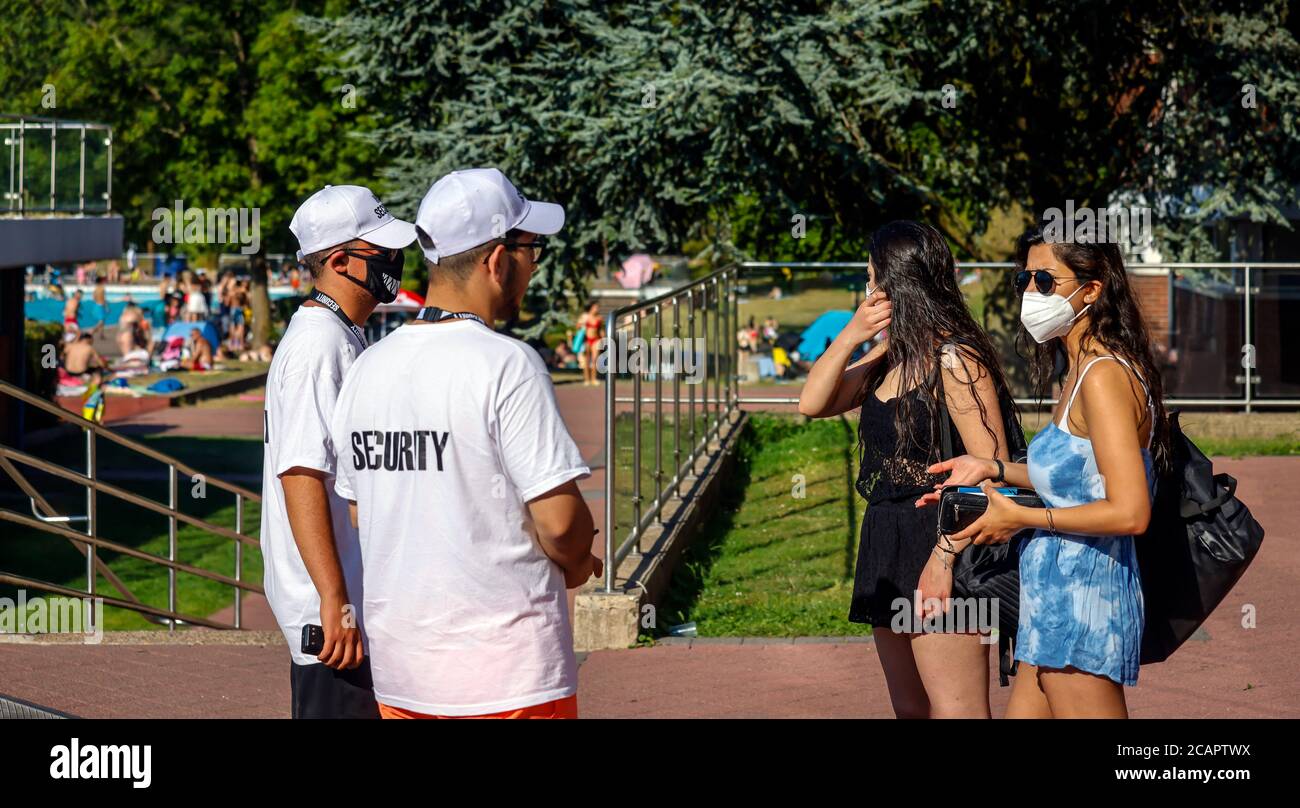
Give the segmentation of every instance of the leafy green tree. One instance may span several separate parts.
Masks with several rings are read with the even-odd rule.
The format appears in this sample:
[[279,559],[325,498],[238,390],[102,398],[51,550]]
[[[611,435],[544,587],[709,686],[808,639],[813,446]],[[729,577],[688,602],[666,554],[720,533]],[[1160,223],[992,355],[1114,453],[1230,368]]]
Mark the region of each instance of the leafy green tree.
[[[326,16],[339,13],[342,3],[238,0],[220,3],[149,0],[61,0],[32,9],[19,2],[5,9],[5,41],[17,47],[0,55],[0,84],[16,89],[14,112],[103,121],[114,126],[114,208],[125,217],[127,238],[140,244],[149,242],[155,222],[153,212],[181,199],[186,208],[258,208],[261,249],[252,261],[255,343],[266,342],[271,326],[264,252],[294,252],[295,246],[286,225],[302,199],[325,183],[370,182],[376,154],[357,134],[374,125],[364,103],[351,104],[337,81],[321,71],[338,57],[295,23],[304,12]],[[170,249],[212,261],[225,244],[184,244]],[[54,84],[59,102],[53,111],[40,107],[42,84]]]
[[556,310],[564,306],[563,292],[577,292],[579,280],[632,250],[672,248],[704,230],[717,234],[714,247],[725,254],[736,249],[727,236],[733,210],[743,205],[742,234],[754,246],[792,236],[797,214],[812,222],[811,258],[861,245],[862,235],[888,216],[919,215],[941,203],[929,187],[933,175],[963,169],[955,162],[933,159],[934,136],[918,132],[915,111],[938,99],[889,42],[890,30],[909,27],[927,10],[923,2],[876,4],[785,2],[721,7],[694,2],[464,2],[430,9],[427,3],[363,0],[351,14],[317,24],[324,42],[348,46],[348,72],[382,112],[381,126],[369,137],[386,158],[395,204],[409,215],[433,179],[449,170],[479,165],[498,165],[527,193],[565,203],[570,219],[555,258],[544,264],[534,290]]
[[977,157],[979,183],[951,196],[969,200],[978,229],[992,208],[1019,203],[1035,217],[1069,199],[1078,206],[1103,207],[1112,201],[1152,207],[1161,248],[1170,259],[1219,258],[1208,242],[1207,225],[1236,215],[1286,225],[1285,211],[1296,204],[1300,175],[1300,52],[1289,4],[1280,0],[1187,0],[1177,3],[1132,3],[1113,0],[1046,0],[1029,5],[1009,0],[953,0],[925,19],[917,35],[918,69],[932,81],[951,85],[958,92],[942,140],[962,145]]

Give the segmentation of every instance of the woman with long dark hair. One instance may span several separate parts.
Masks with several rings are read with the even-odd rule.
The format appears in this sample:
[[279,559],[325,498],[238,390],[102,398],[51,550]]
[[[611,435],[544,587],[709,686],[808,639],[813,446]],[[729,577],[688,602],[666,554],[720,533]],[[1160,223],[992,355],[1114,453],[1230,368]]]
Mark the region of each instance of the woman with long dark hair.
[[987,483],[998,465],[973,454],[931,466],[933,472],[952,472],[949,483],[971,484],[980,480],[990,500],[986,513],[971,527],[952,536],[954,547],[1007,541],[1024,529],[1033,528],[1033,536],[1020,540],[1020,607],[1015,656],[1021,663],[1010,699],[1007,717],[1126,717],[1123,686],[1137,684],[1144,608],[1134,541],[1148,525],[1157,471],[1168,464],[1168,433],[1160,375],[1152,354],[1152,343],[1127,277],[1120,251],[1115,244],[1049,243],[1038,229],[1022,236],[1017,253],[1016,289],[1022,294],[1022,332],[1037,343],[1032,356],[1041,395],[1045,393],[1058,356],[1064,355],[1066,369],[1052,420],[1030,443],[1027,464],[1006,464],[1005,479],[1013,485],[1034,488],[1047,507],[1039,510],[1014,504]]
[[[953,256],[942,236],[932,226],[901,220],[880,228],[871,239],[868,295],[848,324],[813,366],[801,394],[799,412],[812,417],[832,417],[860,407],[858,491],[869,501],[861,532],[849,621],[870,624],[895,713],[900,717],[989,717],[988,640],[977,631],[940,624],[940,611],[924,607],[930,596],[942,601],[952,590],[951,559],[937,547],[937,508],[915,504],[940,478],[926,470],[939,459],[941,422],[946,413],[952,427],[954,450],[1005,460],[1009,456],[1000,400],[1007,388],[990,341],[971,316],[958,287]],[[887,328],[886,337],[857,362],[849,364],[855,350]]]

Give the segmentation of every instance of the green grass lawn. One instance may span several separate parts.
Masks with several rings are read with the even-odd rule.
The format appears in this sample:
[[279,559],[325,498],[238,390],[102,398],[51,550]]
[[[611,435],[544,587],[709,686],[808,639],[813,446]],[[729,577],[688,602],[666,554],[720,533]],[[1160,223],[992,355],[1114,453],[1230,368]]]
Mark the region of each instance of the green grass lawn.
[[[85,559],[65,538],[5,523],[5,540],[0,547],[0,568],[13,574],[81,589],[86,588]],[[261,474],[262,444],[257,439],[157,437],[144,439],[145,445],[173,456],[218,478],[229,474]],[[168,550],[167,518],[106,494],[97,499],[99,537],[164,557]],[[125,478],[106,477],[112,484],[163,503],[167,501],[166,467],[102,439],[97,444],[101,470],[131,473]],[[180,522],[177,530],[179,560],[202,569],[233,576],[235,569],[234,542]],[[167,577],[165,568],[113,552],[101,551],[100,556],[143,603],[167,608]],[[210,485],[203,491],[189,477],[181,477],[178,488],[179,510],[222,527],[235,528],[234,496]],[[178,611],[204,617],[233,603],[233,588],[187,573],[177,572]],[[85,514],[85,489],[22,469],[61,514]],[[56,441],[31,451],[43,459],[81,470],[85,452],[79,441]],[[105,606],[105,628],[111,630],[161,628],[133,611]],[[242,571],[244,580],[260,583],[263,574],[259,548],[244,545]],[[256,539],[260,522],[260,505],[246,501],[243,516],[244,532]],[[101,575],[96,586],[104,595],[121,596]],[[0,596],[14,597],[14,588],[0,585]],[[260,484],[244,482],[243,487],[259,492]]]
[[761,415],[752,417],[741,438],[735,474],[724,483],[723,498],[717,512],[683,556],[658,621],[657,632],[664,635],[671,626],[693,620],[700,636],[799,636],[868,634],[868,627],[847,622],[863,503],[852,486],[857,474],[855,420],[845,418],[813,421],[801,426],[794,418]]

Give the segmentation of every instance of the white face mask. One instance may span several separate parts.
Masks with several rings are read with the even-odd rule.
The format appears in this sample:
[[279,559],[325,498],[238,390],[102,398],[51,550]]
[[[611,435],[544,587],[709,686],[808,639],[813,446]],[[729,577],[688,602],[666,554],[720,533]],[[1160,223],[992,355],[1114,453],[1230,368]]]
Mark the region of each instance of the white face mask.
[[1076,314],[1068,302],[1082,287],[1067,297],[1062,297],[1055,294],[1045,295],[1032,288],[1026,290],[1022,298],[1021,322],[1038,343],[1044,343],[1054,338],[1063,336],[1069,332],[1074,322],[1088,310],[1091,304],[1087,305]]

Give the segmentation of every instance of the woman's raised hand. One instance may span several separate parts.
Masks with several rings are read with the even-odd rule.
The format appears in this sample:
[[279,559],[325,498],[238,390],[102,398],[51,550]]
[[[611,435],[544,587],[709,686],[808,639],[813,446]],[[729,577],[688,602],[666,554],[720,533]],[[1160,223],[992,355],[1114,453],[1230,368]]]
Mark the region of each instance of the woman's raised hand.
[[872,339],[889,325],[892,310],[891,304],[883,291],[877,290],[864,300],[855,313],[845,330],[855,343],[861,343]]
[[945,486],[959,485],[964,486],[976,485],[984,480],[992,478],[997,472],[997,465],[993,460],[974,456],[967,454],[931,465],[925,470],[929,474],[938,474],[949,472],[949,477],[934,486],[934,491],[925,494],[915,502],[915,507],[919,508],[938,503],[941,489]]

